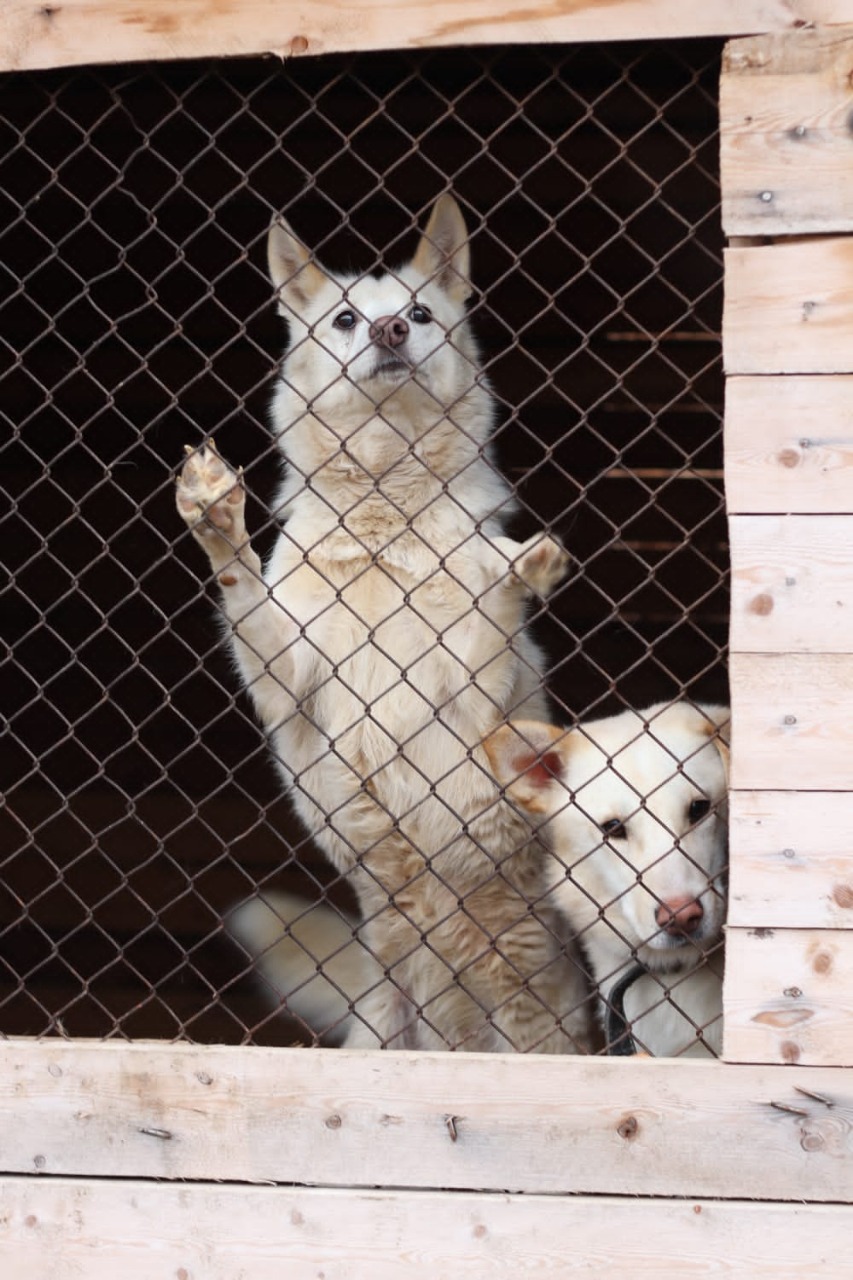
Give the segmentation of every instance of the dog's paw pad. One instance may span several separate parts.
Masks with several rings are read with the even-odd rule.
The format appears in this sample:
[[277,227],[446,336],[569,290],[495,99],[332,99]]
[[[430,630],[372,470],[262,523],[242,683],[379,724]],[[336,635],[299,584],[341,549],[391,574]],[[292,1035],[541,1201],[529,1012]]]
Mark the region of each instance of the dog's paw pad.
[[567,571],[570,559],[568,554],[559,542],[547,535],[536,539],[528,550],[515,562],[514,569],[519,579],[531,590],[541,595],[545,595],[562,580]]
[[241,474],[231,469],[218,453],[211,440],[198,448],[185,446],[187,457],[177,479],[176,499],[179,512],[186,522],[198,535],[203,536],[215,531],[230,537],[241,527],[245,497]]

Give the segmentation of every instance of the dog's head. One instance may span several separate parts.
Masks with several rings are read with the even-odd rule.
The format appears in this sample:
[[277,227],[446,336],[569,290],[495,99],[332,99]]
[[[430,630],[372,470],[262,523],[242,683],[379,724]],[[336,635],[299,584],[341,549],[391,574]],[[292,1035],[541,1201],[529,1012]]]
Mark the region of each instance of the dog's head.
[[338,276],[321,267],[284,220],[274,223],[268,238],[269,267],[281,311],[289,323],[290,339],[283,379],[304,402],[335,425],[342,411],[362,419],[373,410],[385,411],[403,395],[433,405],[433,412],[408,413],[413,430],[432,421],[473,387],[478,371],[477,353],[465,319],[465,302],[470,294],[468,233],[459,206],[449,194],[438,199],[411,261],[396,270],[377,274]]
[[500,727],[484,744],[496,777],[520,806],[545,819],[544,835],[567,872],[559,900],[598,972],[634,955],[651,970],[689,969],[720,940],[723,922],[726,851],[727,730],[729,714],[726,708],[680,702],[655,706],[642,713],[630,711],[567,731],[536,722],[518,722]]

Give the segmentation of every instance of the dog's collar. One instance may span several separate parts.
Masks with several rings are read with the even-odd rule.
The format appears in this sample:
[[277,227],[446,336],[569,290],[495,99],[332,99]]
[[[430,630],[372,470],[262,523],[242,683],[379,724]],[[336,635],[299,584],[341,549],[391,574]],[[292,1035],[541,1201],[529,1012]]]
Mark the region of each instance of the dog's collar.
[[606,1052],[608,1056],[634,1056],[637,1052],[637,1047],[633,1037],[630,1025],[625,1015],[624,1004],[626,993],[637,980],[649,972],[645,966],[638,962],[624,974],[614,986],[607,1000],[605,1023],[605,1032],[607,1044]]

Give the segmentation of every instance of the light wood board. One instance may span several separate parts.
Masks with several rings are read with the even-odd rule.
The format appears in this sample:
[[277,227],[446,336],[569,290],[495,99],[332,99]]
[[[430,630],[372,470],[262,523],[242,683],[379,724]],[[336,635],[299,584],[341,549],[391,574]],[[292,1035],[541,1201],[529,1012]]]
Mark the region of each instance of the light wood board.
[[853,791],[853,656],[845,654],[760,654],[732,652],[729,667],[733,715],[732,786],[738,790]]
[[[781,1199],[853,1199],[853,1075],[731,1066],[708,1060],[676,1061],[207,1047],[167,1044],[11,1041],[0,1045],[0,1173],[293,1183],[334,1186],[381,1186],[589,1194],[753,1196]],[[770,1103],[806,1108],[810,1123],[823,1133],[828,1108],[799,1092],[804,1089],[832,1097],[831,1122],[847,1126],[829,1144],[813,1151],[801,1146],[800,1125]]]
[[724,229],[729,236],[771,235],[845,231],[853,230],[853,87],[849,75],[853,53],[853,32],[814,29],[734,41],[725,50],[720,89],[721,165]]
[[132,1181],[124,1184],[31,1179],[0,1181],[0,1271],[6,1280],[153,1280],[361,1280],[551,1280],[612,1276],[657,1280],[664,1274],[701,1278],[725,1274],[726,1280],[801,1280],[806,1275],[828,1280],[848,1280],[853,1207],[727,1203],[697,1200],[651,1201],[421,1192],[342,1191],[197,1185],[178,1189]]
[[[853,931],[797,929],[793,930],[728,928],[726,941],[727,977],[725,986],[724,1057],[739,1062],[799,1064],[805,1066],[853,1067]],[[846,1121],[835,1115],[835,1122],[846,1128]]]
[[732,582],[730,643],[733,650],[745,652],[804,653],[853,653],[853,516],[732,516],[729,523]]
[[484,0],[445,0],[436,4],[420,0],[363,0],[357,4],[330,4],[312,0],[289,6],[274,0],[70,0],[54,5],[24,0],[7,0],[0,11],[0,69],[29,69],[102,62],[230,56],[269,53],[280,58],[335,52],[430,46],[631,40],[741,34],[769,30],[796,30],[810,23],[853,23],[853,0],[719,0],[715,5],[692,0],[539,0],[524,5],[497,6]]
[[725,251],[723,338],[724,363],[727,374],[786,373],[853,373],[853,238],[840,236],[757,246],[735,247]]
[[827,513],[853,512],[853,377],[840,375],[831,377],[731,377],[727,379],[725,421],[725,485],[729,513]]
[[728,915],[729,925],[779,927],[853,929],[853,793],[734,791],[730,798],[730,828],[731,844]]

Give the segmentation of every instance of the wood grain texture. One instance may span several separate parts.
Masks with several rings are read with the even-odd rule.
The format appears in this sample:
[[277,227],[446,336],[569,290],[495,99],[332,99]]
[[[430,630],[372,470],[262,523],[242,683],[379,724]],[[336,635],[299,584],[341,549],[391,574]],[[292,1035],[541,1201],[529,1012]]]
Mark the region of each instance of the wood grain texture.
[[[259,1049],[80,1042],[17,1042],[0,1043],[0,1173],[297,1183],[332,1186],[384,1186],[589,1194],[751,1196],[783,1199],[853,1199],[853,1078],[849,1074],[728,1067],[714,1062]],[[813,1150],[802,1147],[799,1128],[769,1105],[772,1101],[801,1106],[821,1133],[827,1122],[826,1106],[803,1099],[800,1088],[833,1095],[833,1141]]]
[[853,653],[853,516],[783,516],[731,516],[729,523],[732,582],[730,645],[735,652]]
[[732,652],[729,667],[734,730],[730,785],[737,790],[853,791],[853,658],[849,655],[752,654]]
[[796,29],[810,22],[833,23],[853,22],[853,0],[720,0],[715,5],[692,0],[536,0],[525,5],[497,6],[484,0],[450,0],[430,4],[423,0],[363,0],[359,5],[337,5],[308,0],[298,6],[284,6],[277,0],[134,0],[67,0],[57,5],[10,0],[0,10],[0,69],[29,69],[88,63],[271,53],[282,58],[297,55],[409,47],[618,40],[742,34],[755,31]]
[[733,377],[727,378],[725,420],[725,483],[729,513],[830,513],[853,512],[853,377],[840,375],[832,377]]
[[734,791],[730,799],[730,824],[731,844],[728,917],[729,925],[745,926],[853,929],[853,796],[844,792],[829,793]]
[[821,239],[726,249],[725,254],[725,294],[723,324],[723,363],[728,374],[783,373],[847,373],[853,371],[853,238],[831,237]]
[[6,1280],[150,1280],[154,1277],[202,1280],[463,1280],[627,1276],[635,1280],[660,1280],[661,1274],[741,1280],[801,1280],[806,1274],[834,1280],[850,1277],[848,1243],[853,1226],[853,1208],[842,1205],[768,1205],[700,1201],[626,1201],[613,1199],[271,1188],[196,1185],[179,1189],[136,1182],[110,1185],[64,1179],[0,1181],[0,1268]]
[[720,89],[721,164],[723,227],[732,236],[850,231],[853,226],[853,133],[850,122],[853,105],[853,87],[849,75],[853,53],[853,32],[820,29],[762,36],[730,43],[724,55]]
[[724,996],[724,1056],[740,1063],[783,1063],[820,1067],[848,1067],[853,1065],[853,933],[849,931],[796,929],[792,930],[728,928],[727,933],[727,977]]

